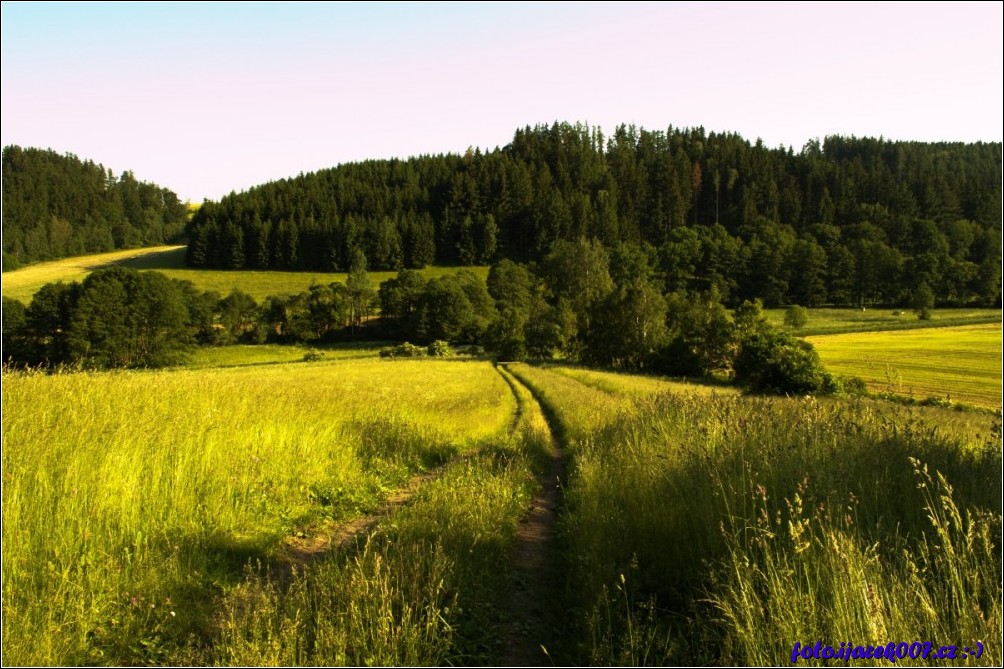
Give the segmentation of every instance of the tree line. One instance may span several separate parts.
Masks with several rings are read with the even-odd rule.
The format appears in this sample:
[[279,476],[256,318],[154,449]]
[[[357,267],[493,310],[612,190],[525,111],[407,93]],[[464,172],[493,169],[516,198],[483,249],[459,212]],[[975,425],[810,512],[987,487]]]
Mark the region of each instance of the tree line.
[[28,306],[4,297],[3,314],[4,362],[17,365],[108,367],[155,367],[179,362],[190,347],[245,343],[323,342],[344,339],[391,339],[441,347],[449,344],[472,344],[503,360],[558,358],[624,369],[646,369],[674,375],[732,377],[752,389],[779,392],[808,392],[835,389],[835,382],[824,372],[811,346],[769,326],[762,314],[760,301],[744,301],[729,313],[714,285],[705,291],[662,291],[653,256],[641,247],[621,243],[611,253],[597,240],[578,239],[574,241],[559,240],[541,261],[524,264],[505,259],[495,262],[485,282],[468,269],[429,280],[416,270],[405,269],[376,289],[370,282],[363,253],[356,251],[346,283],[316,284],[296,295],[269,296],[260,304],[238,289],[225,296],[196,290],[191,283],[118,266],[93,272],[81,283],[52,283],[41,288]]
[[2,235],[3,269],[7,271],[29,262],[136,247],[162,244],[177,240],[183,235],[189,211],[174,192],[151,183],[143,182],[127,171],[118,176],[89,160],[81,160],[72,154],[60,155],[53,151],[11,145],[2,150]]
[[928,285],[940,304],[1000,304],[1001,295],[1001,143],[924,143],[835,136],[807,143],[799,152],[752,143],[733,133],[706,133],[703,128],[653,131],[622,125],[609,137],[588,125],[557,123],[519,129],[510,144],[494,151],[353,163],[267,184],[204,204],[188,226],[188,264],[197,267],[345,271],[357,251],[365,254],[371,268],[399,270],[433,264],[489,264],[497,260],[540,261],[561,241],[596,238],[608,251],[623,243],[647,249],[663,292],[715,290],[729,306],[758,298],[771,307],[780,304],[823,305],[906,304],[920,285]]

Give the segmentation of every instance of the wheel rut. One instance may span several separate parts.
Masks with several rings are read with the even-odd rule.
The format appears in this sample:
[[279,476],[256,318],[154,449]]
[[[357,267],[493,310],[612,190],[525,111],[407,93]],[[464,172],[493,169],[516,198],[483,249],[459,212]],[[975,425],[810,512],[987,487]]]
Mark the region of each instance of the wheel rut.
[[[376,510],[371,513],[333,524],[326,524],[312,530],[310,537],[288,537],[283,548],[273,561],[270,570],[274,578],[281,584],[289,584],[295,572],[303,570],[312,564],[326,559],[340,551],[349,549],[373,530],[377,524],[398,509],[409,504],[422,487],[442,476],[447,467],[476,456],[484,449],[476,449],[458,455],[430,470],[412,476],[405,485],[393,491]],[[510,436],[515,433],[520,423],[523,407],[512,383],[503,373],[503,378],[517,398],[517,407],[508,431]]]
[[[500,371],[512,387],[521,403],[532,402],[536,405],[532,410],[540,411],[548,425],[545,463],[537,477],[538,489],[518,528],[512,559],[512,581],[501,605],[505,618],[499,633],[499,664],[503,666],[539,666],[555,662],[550,654],[560,623],[560,612],[557,607],[562,591],[563,576],[560,570],[560,553],[556,538],[557,522],[563,499],[562,488],[566,473],[566,456],[535,393],[509,370]],[[525,391],[521,399],[517,386]]]

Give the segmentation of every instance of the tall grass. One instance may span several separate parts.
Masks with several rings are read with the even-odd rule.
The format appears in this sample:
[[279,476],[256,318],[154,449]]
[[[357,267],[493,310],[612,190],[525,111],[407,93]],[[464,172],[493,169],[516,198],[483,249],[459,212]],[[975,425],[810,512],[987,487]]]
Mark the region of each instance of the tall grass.
[[329,665],[403,665],[496,664],[500,651],[494,631],[504,621],[497,605],[509,586],[510,557],[518,525],[535,487],[533,475],[548,445],[547,425],[532,398],[520,385],[513,386],[521,410],[512,434],[496,440],[471,457],[450,463],[441,477],[423,487],[413,503],[393,513],[370,537],[360,542],[359,551],[338,555],[297,575],[286,593],[277,589],[275,582],[256,574],[249,577],[225,600],[222,629],[213,661],[226,664]]
[[522,370],[562,423],[574,457],[563,527],[575,589],[569,591],[569,607],[578,612],[579,661],[599,664],[684,663],[774,664],[789,661],[794,642],[867,644],[919,640],[963,646],[981,640],[987,647],[981,663],[1000,663],[1001,595],[1001,469],[1000,428],[985,423],[978,432],[939,422],[944,413],[909,411],[882,403],[685,395],[640,398],[615,413],[597,411],[594,388],[569,386],[571,379],[540,369]]
[[7,373],[3,377],[3,648],[5,661],[12,664],[133,663],[182,662],[181,649],[210,645],[216,625],[213,603],[243,581],[245,565],[268,561],[291,532],[308,532],[315,520],[341,518],[374,508],[386,492],[409,476],[506,433],[516,402],[503,380],[485,363],[374,360],[223,370],[50,375]]

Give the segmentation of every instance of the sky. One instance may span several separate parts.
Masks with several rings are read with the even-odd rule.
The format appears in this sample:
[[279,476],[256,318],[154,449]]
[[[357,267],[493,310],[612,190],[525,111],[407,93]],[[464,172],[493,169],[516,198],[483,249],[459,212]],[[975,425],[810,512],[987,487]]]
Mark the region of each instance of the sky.
[[402,4],[2,3],[0,135],[3,144],[48,148],[98,162],[118,173],[128,169],[197,203],[269,181],[353,161],[494,148],[508,144],[517,128],[558,121],[583,122],[610,132],[622,122],[652,129],[702,126],[709,132],[737,132],[750,140],[800,149],[809,140],[836,134],[924,141],[1002,141],[1003,3],[719,3]]

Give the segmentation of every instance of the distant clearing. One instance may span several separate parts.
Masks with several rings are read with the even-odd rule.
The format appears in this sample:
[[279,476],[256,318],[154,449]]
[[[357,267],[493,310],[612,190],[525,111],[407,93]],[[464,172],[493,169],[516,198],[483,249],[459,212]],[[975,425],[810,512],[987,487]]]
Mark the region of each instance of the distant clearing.
[[870,390],[911,396],[917,399],[935,397],[990,408],[1000,407],[1002,399],[1002,326],[999,322],[994,324],[922,329],[894,332],[877,332],[829,335],[806,337],[816,348],[828,370],[836,374],[857,376],[864,380]]
[[[343,272],[304,272],[190,269],[185,266],[185,246],[160,246],[69,258],[31,265],[2,275],[2,295],[20,300],[27,304],[37,290],[47,283],[80,281],[92,271],[113,264],[118,264],[140,270],[157,270],[172,278],[191,281],[199,290],[216,291],[225,296],[236,287],[260,301],[269,295],[296,294],[307,290],[312,283],[327,284],[337,281],[344,282],[348,274]],[[432,266],[419,271],[428,279],[458,272],[462,267]],[[374,286],[398,275],[397,271],[375,271],[369,273]],[[474,266],[465,268],[483,278],[487,277],[488,267]]]
[[122,250],[105,253],[79,256],[34,264],[2,274],[2,295],[20,300],[26,303],[30,301],[35,292],[45,284],[60,281],[69,282],[82,280],[92,271],[114,264],[122,264],[138,268],[137,263],[165,264],[174,263],[169,266],[183,266],[185,246],[159,246],[146,248]]

